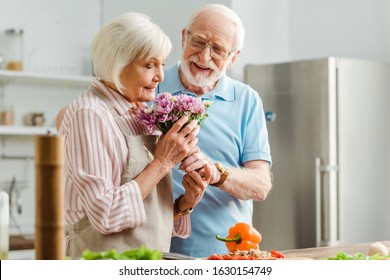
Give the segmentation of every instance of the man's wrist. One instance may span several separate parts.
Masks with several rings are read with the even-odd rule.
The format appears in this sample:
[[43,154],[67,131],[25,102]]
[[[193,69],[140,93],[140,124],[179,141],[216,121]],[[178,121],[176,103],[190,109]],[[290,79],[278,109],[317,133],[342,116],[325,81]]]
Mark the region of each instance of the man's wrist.
[[220,175],[220,177],[218,181],[210,185],[217,187],[219,187],[225,182],[229,175],[229,171],[224,168],[220,163],[216,162],[215,165]]

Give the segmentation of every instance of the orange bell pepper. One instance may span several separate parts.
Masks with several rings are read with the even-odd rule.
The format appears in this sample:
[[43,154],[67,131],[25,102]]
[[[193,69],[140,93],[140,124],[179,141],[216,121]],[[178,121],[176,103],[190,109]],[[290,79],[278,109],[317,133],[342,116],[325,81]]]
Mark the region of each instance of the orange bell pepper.
[[216,237],[218,240],[226,242],[226,246],[229,252],[235,252],[239,250],[242,251],[248,251],[251,249],[259,249],[259,243],[261,242],[262,238],[261,234],[253,227],[251,225],[244,223],[238,223],[229,229],[229,233],[227,237],[223,238],[218,235]]

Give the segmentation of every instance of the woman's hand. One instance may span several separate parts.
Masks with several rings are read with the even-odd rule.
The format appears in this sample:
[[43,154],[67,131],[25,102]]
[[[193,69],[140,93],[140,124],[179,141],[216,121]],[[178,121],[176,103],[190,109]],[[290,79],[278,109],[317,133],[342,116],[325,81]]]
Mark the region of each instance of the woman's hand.
[[198,149],[196,146],[197,140],[196,136],[199,131],[199,126],[197,125],[197,121],[193,121],[184,127],[183,126],[188,120],[187,116],[181,117],[164,136],[163,134],[158,141],[154,155],[154,159],[135,179],[140,187],[142,198],[146,197],[162,178],[168,174],[174,166],[180,162],[191,153]]
[[197,171],[192,171],[184,175],[183,178],[182,183],[184,187],[185,191],[182,198],[179,202],[179,209],[183,210],[195,207],[196,204],[198,204],[203,196],[206,189],[210,181],[211,175],[211,171],[210,166],[207,164]]
[[195,171],[201,170],[203,166],[207,165],[211,173],[211,177],[208,184],[212,184],[217,182],[220,180],[221,174],[218,170],[215,165],[207,156],[200,152],[198,147],[196,145],[191,152],[190,150],[189,156],[183,160],[183,161],[179,167],[179,169],[184,171],[188,173]]
[[161,137],[157,144],[156,150],[154,156],[155,160],[167,167],[171,170],[174,166],[180,162],[189,155],[193,151],[198,140],[196,137],[199,131],[199,127],[196,120],[191,121],[189,124],[184,127],[182,126],[188,121],[188,116],[183,116],[178,120],[166,134]]

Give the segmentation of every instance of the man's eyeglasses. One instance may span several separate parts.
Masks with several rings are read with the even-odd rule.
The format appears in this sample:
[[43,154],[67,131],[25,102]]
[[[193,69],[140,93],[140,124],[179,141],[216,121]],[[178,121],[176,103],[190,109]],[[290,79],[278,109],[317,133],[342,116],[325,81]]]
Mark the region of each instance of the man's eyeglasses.
[[201,37],[193,34],[189,31],[187,31],[187,37],[188,45],[195,50],[199,51],[203,51],[208,45],[210,48],[210,52],[211,56],[217,59],[226,60],[234,50],[229,51],[223,47],[214,44],[210,44],[208,43]]

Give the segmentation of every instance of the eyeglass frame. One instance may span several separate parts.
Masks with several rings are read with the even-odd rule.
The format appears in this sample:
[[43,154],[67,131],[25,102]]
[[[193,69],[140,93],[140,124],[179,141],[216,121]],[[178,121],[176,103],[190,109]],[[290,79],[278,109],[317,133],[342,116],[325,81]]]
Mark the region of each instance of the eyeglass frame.
[[[210,48],[210,56],[214,58],[223,60],[227,60],[230,55],[236,51],[236,49],[229,50],[223,47],[216,45],[211,44],[207,42],[199,36],[195,34],[194,34],[188,30],[187,29],[187,42],[188,46],[198,51],[203,51],[208,45]],[[205,43],[204,47],[202,48],[201,49],[196,47],[191,44],[190,45],[190,40],[188,37],[189,36],[193,37],[195,36],[201,40]],[[217,47],[222,49],[227,52],[227,56],[225,58],[219,57],[215,57],[215,55],[217,55],[213,49],[213,47]]]

